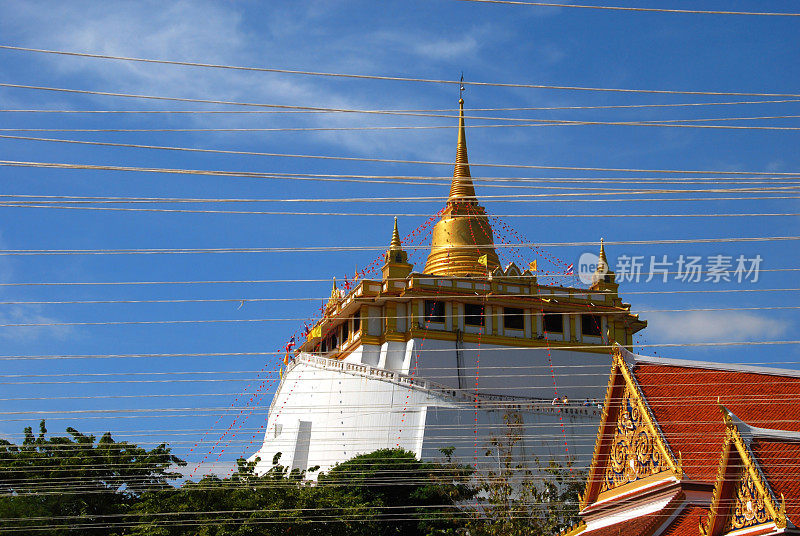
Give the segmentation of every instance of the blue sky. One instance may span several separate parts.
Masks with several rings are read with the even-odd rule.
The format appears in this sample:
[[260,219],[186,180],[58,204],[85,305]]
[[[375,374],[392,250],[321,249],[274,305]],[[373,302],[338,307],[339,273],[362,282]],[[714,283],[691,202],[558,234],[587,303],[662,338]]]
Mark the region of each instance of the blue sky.
[[[384,216],[310,216],[117,211],[0,207],[0,249],[90,249],[369,246],[367,251],[273,252],[243,254],[0,256],[0,283],[65,282],[315,280],[297,283],[0,286],[3,302],[114,300],[230,300],[221,302],[0,305],[2,324],[200,320],[237,320],[228,322],[17,327],[0,328],[4,356],[188,354],[235,354],[277,351],[329,293],[331,282],[373,262],[390,238],[392,214],[420,214],[400,217],[401,234],[411,231],[442,206],[452,166],[198,153],[0,139],[2,160],[302,174],[443,177],[411,185],[101,171],[0,167],[3,194],[120,197],[315,199],[433,196],[430,201],[205,204],[191,208],[224,210],[377,213]],[[621,12],[433,1],[384,2],[4,2],[0,10],[0,44],[113,55],[298,70],[454,80],[463,72],[466,81],[687,91],[796,94],[800,86],[798,18]],[[46,417],[53,433],[69,426],[140,442],[166,440],[193,463],[198,464],[274,366],[272,355],[165,356],[3,360],[5,383],[0,402],[0,435],[18,438],[22,428]],[[755,237],[800,235],[797,216],[602,218],[624,214],[798,213],[798,199],[758,199],[669,201],[664,198],[777,196],[773,193],[608,194],[620,189],[794,186],[772,175],[759,185],[664,181],[664,174],[472,166],[479,196],[573,193],[590,202],[519,199],[489,199],[483,204],[536,243]],[[2,132],[7,135],[275,153],[444,162],[454,160],[456,122],[453,118],[354,114],[72,114],[0,112],[0,128],[125,129],[439,127],[412,129],[242,132]],[[147,64],[0,50],[0,83],[187,98],[370,110],[456,110],[457,85],[322,77]],[[791,173],[799,171],[798,131],[610,125],[551,125],[478,128],[508,121],[468,119],[469,156],[474,164]],[[765,290],[797,288],[795,271],[762,271],[757,283],[622,283],[622,296],[649,321],[642,344],[795,340],[800,319],[793,309],[798,292]],[[467,116],[604,122],[715,119],[708,124],[797,127],[797,118],[734,120],[730,118],[800,115],[800,103],[473,112],[469,109],[675,104],[770,100],[766,97],[630,93],[466,86]],[[1,109],[100,110],[231,110],[235,107],[4,88],[0,88]],[[762,256],[764,270],[796,269],[800,255],[792,241],[763,242],[609,245],[608,256]],[[796,345],[647,348],[642,353],[692,359],[775,364],[796,368],[800,359]],[[616,5],[788,12],[797,4],[783,1],[620,2]],[[269,401],[268,393],[219,458],[221,464],[254,449]],[[571,264],[595,246],[551,246],[543,249]],[[540,181],[483,184],[481,178],[544,178]],[[730,290],[724,293],[657,293],[672,290]],[[567,179],[613,177],[616,182],[575,182]],[[546,268],[549,262],[528,250],[524,256]],[[203,463],[214,462],[230,434]],[[619,182],[621,177],[650,179],[639,183]],[[666,312],[687,309],[731,309],[720,311]],[[626,196],[660,201],[621,201]],[[425,262],[422,249],[411,260]]]

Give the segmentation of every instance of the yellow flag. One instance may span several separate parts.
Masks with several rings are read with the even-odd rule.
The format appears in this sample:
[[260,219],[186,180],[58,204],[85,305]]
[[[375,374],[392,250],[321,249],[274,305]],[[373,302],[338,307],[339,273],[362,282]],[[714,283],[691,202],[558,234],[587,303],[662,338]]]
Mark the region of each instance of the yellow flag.
[[313,328],[309,333],[309,338],[313,339],[314,338],[321,338],[322,334],[322,327],[323,326],[319,325]]
[[478,263],[484,266],[488,267],[488,254],[484,254],[478,258]]
[[531,272],[536,272],[537,270],[537,260],[533,260],[529,265],[529,268]]

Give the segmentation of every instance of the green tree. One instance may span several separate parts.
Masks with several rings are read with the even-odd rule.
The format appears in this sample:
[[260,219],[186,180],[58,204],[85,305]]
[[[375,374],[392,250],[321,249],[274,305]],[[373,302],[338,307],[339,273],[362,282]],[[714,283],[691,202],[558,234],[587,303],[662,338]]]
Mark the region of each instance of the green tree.
[[107,516],[125,512],[143,493],[170,488],[169,480],[181,476],[172,469],[186,463],[173,455],[164,443],[150,451],[127,442],[116,442],[108,432],[97,441],[95,436],[83,434],[72,428],[67,429],[69,437],[47,437],[46,421],[41,421],[38,436],[34,435],[31,426],[24,429],[25,438],[20,446],[0,439],[0,518],[4,519],[3,531],[35,526],[47,526],[52,528],[35,532],[46,535],[76,534],[75,530],[69,531],[66,526],[84,525],[81,534],[110,534]]
[[474,496],[475,491],[470,484],[473,468],[453,463],[450,457],[452,450],[445,449],[446,460],[437,462],[424,462],[417,460],[414,454],[402,449],[381,449],[369,454],[362,455],[335,466],[326,474],[321,474],[319,478],[319,488],[321,492],[336,490],[335,495],[349,499],[348,504],[359,505],[362,509],[369,508],[371,515],[365,516],[369,521],[346,524],[346,534],[439,534],[451,532],[463,525],[463,512],[459,505]]
[[305,516],[302,491],[310,485],[302,471],[290,471],[279,463],[280,453],[273,460],[273,467],[264,475],[254,475],[255,462],[238,459],[236,472],[226,479],[213,475],[207,475],[197,482],[187,481],[179,488],[158,490],[146,494],[131,510],[132,534],[143,536],[178,536],[187,535],[210,536],[239,536],[285,534],[301,534],[292,528]]
[[578,512],[579,496],[585,484],[583,472],[574,470],[570,465],[564,466],[552,460],[544,466],[537,458],[532,465],[522,462],[522,457],[515,454],[515,449],[521,440],[524,431],[522,418],[518,413],[510,412],[505,415],[505,434],[493,439],[485,453],[487,457],[496,457],[498,469],[484,472],[477,477],[478,503],[465,527],[471,536],[555,536],[579,520]]
[[279,464],[279,455],[274,458],[272,468],[264,475],[254,475],[254,464],[239,460],[237,471],[229,478],[207,476],[198,482],[187,482],[180,488],[149,493],[134,508],[138,525],[133,533],[143,536],[171,536],[198,535],[202,536],[297,535],[310,536],[422,534],[447,534],[460,526],[458,503],[472,496],[472,490],[467,484],[472,470],[450,462],[421,462],[410,452],[397,449],[385,449],[351,459],[334,467],[327,474],[320,474],[316,483],[305,480],[305,472],[291,471]]

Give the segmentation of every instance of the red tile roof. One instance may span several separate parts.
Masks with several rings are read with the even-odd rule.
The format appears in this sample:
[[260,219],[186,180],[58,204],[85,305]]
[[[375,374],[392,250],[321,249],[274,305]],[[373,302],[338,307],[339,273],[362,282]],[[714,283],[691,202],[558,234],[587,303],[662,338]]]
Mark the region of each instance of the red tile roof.
[[750,446],[764,474],[779,502],[782,493],[786,499],[786,513],[793,524],[800,525],[800,442],[783,441],[775,439],[755,438]]
[[661,536],[700,536],[699,527],[700,521],[705,519],[708,514],[708,508],[693,505],[689,505],[681,511],[681,513],[676,517],[665,531],[661,533]]
[[681,453],[684,472],[688,478],[713,483],[716,477],[725,430],[717,399],[742,420],[755,427],[800,431],[800,377],[757,373],[638,362],[634,370],[635,376],[659,425],[675,455]]

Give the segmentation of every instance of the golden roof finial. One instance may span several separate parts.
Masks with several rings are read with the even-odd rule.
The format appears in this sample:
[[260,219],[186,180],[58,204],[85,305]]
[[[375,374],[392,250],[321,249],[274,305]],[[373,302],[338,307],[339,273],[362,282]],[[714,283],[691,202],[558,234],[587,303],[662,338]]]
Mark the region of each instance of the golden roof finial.
[[456,159],[448,202],[466,201],[475,204],[477,203],[475,191],[471,178],[467,152],[464,113],[464,101],[460,94],[463,89],[463,84],[460,88],[459,108],[460,108]]
[[599,269],[601,262],[605,269],[608,269],[608,264],[606,254],[604,248],[604,240],[601,236],[600,243],[600,252],[599,256],[598,269]]
[[402,249],[402,245],[400,240],[398,228],[397,218],[395,215],[394,220],[394,225],[391,242],[390,243],[389,251],[397,251]]
[[494,247],[492,230],[484,208],[478,204],[469,168],[465,134],[463,98],[459,98],[460,110],[459,129],[456,162],[449,196],[446,206],[432,232],[431,251],[426,262],[424,273],[436,275],[455,276],[485,276],[500,266],[500,262]]

